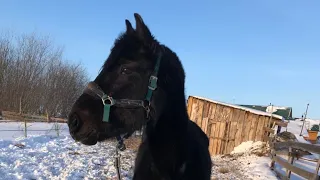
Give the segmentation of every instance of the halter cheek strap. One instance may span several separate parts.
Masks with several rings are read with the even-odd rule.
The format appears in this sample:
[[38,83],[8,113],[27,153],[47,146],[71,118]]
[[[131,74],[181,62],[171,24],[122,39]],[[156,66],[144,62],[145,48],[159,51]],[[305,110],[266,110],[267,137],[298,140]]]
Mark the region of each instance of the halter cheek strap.
[[89,83],[85,91],[92,94],[96,95],[101,99],[104,106],[103,112],[103,116],[102,121],[105,122],[109,122],[110,118],[110,111],[112,106],[122,107],[127,108],[125,107],[135,108],[142,107],[145,109],[146,113],[146,118],[149,119],[150,108],[152,95],[153,95],[153,91],[157,89],[158,73],[160,65],[160,62],[162,58],[162,54],[161,51],[156,61],[155,67],[153,73],[150,77],[149,79],[148,90],[144,100],[119,99],[114,99],[110,96],[107,95],[96,83],[92,82]]
[[150,104],[151,100],[152,94],[155,89],[157,88],[158,74],[159,69],[160,65],[161,57],[162,59],[162,53],[159,54],[161,55],[159,55],[157,60],[156,63],[154,70],[153,75],[150,76],[149,80],[148,91],[146,97],[146,99]]

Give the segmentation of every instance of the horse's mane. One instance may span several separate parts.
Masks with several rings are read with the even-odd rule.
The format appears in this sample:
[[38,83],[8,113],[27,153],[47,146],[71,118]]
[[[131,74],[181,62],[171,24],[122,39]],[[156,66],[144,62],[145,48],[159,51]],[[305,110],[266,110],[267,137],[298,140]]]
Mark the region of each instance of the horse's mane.
[[157,56],[157,51],[154,49],[161,49],[164,57],[163,60],[162,65],[159,71],[159,83],[163,83],[167,84],[163,87],[170,86],[179,86],[184,88],[185,74],[184,70],[180,61],[176,53],[174,53],[171,49],[164,45],[159,43],[154,37],[155,36],[151,35],[152,40],[152,44],[145,44],[134,34],[127,34],[126,32],[122,32],[115,40],[113,45],[110,51],[110,55],[105,61],[103,65],[100,70],[102,71],[112,66],[116,63],[117,57],[123,50],[124,48],[128,47],[128,46],[132,48],[137,47],[145,47],[149,53],[153,55],[153,56]]

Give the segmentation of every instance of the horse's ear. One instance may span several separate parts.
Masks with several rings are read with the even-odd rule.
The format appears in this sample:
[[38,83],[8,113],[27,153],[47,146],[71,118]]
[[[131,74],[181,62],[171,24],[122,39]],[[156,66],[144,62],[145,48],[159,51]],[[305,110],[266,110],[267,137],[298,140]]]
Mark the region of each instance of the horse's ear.
[[130,21],[126,19],[125,21],[126,25],[126,33],[129,34],[134,32],[134,30],[130,22],[128,22]]
[[146,40],[148,41],[152,36],[150,31],[146,25],[144,23],[142,18],[138,13],[134,13],[134,15],[136,22],[136,31],[138,35],[141,39]]

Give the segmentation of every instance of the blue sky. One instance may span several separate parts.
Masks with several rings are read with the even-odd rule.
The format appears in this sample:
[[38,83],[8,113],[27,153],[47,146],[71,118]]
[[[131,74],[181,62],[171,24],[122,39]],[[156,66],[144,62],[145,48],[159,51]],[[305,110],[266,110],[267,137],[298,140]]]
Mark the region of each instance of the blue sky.
[[230,103],[267,105],[271,103],[279,106],[293,106],[293,116],[300,116],[304,113],[307,103],[310,103],[308,117],[320,119],[320,1],[316,0],[305,1],[289,0],[279,1],[275,0],[261,1],[254,0],[248,1],[186,1],[179,0],[147,1],[138,0],[134,1],[77,1],[73,0],[65,1],[60,0],[50,1],[36,0],[24,1],[24,0],[1,1],[0,24],[1,29],[12,29],[19,33],[36,31],[44,35],[50,35],[56,45],[63,45],[65,49],[65,57],[76,62],[81,62],[87,69],[91,79],[95,77],[104,61],[107,57],[114,40],[125,27],[124,19],[128,18],[135,26],[133,13],[137,12],[141,14],[144,20],[158,40],[168,46],[179,55],[186,72],[186,95],[196,95]]

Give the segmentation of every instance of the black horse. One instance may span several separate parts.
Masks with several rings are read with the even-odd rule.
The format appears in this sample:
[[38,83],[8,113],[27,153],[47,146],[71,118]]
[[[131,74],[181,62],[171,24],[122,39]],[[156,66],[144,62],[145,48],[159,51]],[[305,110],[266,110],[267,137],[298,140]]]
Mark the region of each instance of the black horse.
[[211,160],[208,149],[209,142],[207,136],[196,124],[189,120],[187,112],[184,89],[185,75],[181,62],[175,53],[167,47],[157,41],[143,21],[140,15],[135,12],[136,28],[135,30],[129,21],[125,19],[126,31],[119,36],[116,40],[110,54],[101,71],[94,81],[89,83],[83,94],[77,99],[69,115],[68,124],[71,136],[76,140],[86,145],[93,145],[100,141],[114,137],[119,137],[124,134],[128,136],[145,125],[143,139],[137,154],[133,180],[209,180],[211,175]]

